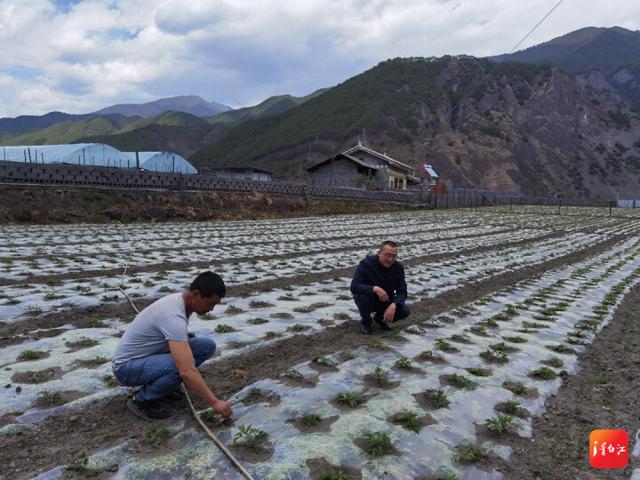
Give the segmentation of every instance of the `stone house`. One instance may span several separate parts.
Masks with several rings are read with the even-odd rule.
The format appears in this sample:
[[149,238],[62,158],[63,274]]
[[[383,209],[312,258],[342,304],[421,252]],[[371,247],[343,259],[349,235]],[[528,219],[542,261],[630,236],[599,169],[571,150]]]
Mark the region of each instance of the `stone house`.
[[309,176],[309,185],[317,187],[323,186],[332,187],[343,187],[400,190],[406,189],[408,185],[418,184],[419,180],[415,177],[413,167],[390,157],[385,154],[377,152],[363,145],[359,142],[356,146],[307,168]]

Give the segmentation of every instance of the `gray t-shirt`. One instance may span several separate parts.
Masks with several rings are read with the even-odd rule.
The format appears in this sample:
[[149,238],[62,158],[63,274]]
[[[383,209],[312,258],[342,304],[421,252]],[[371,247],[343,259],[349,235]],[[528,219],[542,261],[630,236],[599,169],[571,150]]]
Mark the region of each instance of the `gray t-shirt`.
[[188,341],[188,320],[182,293],[174,293],[166,296],[156,301],[140,312],[126,330],[119,343],[112,361],[114,372],[121,365],[129,360],[157,354],[169,353],[168,341],[172,340],[179,341]]

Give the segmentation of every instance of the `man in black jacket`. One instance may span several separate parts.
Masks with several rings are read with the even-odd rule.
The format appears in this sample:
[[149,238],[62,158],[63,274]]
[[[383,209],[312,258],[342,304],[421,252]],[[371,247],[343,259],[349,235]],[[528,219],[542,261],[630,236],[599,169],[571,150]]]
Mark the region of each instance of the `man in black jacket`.
[[374,320],[379,324],[382,330],[391,330],[389,324],[408,317],[411,308],[406,304],[407,290],[403,265],[397,261],[398,248],[394,241],[384,241],[381,246],[377,255],[368,256],[359,263],[351,283],[351,291],[361,316],[361,331],[365,334],[371,334],[372,328],[371,314],[375,312]]

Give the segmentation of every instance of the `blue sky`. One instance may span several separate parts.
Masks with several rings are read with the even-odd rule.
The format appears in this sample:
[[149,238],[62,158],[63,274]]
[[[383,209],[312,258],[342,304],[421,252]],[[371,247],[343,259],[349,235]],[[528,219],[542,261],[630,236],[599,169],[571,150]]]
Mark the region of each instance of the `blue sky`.
[[[438,56],[449,54],[491,55],[508,52],[557,1],[547,0],[253,0],[0,0],[0,117],[45,113],[54,110],[84,114],[116,103],[149,101],[166,96],[193,94],[234,107],[256,104],[271,95],[284,94],[305,95],[319,88],[335,85],[383,60],[399,56]],[[619,26],[640,30],[640,1],[566,0],[522,46],[527,47],[586,26]]]

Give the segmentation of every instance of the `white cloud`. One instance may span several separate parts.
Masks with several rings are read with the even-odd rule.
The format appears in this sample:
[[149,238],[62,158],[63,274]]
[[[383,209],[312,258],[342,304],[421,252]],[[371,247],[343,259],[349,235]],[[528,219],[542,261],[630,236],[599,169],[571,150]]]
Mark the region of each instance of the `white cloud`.
[[[386,58],[401,56],[426,56],[463,53],[481,56],[508,52],[554,4],[546,0],[519,2],[503,0],[273,0],[86,0],[58,9],[54,0],[0,0],[0,116],[39,114],[54,109],[72,112],[87,112],[118,102],[141,102],[165,96],[194,93],[235,107],[257,102],[270,95],[282,93],[305,94],[313,90],[338,83]],[[620,0],[614,5],[596,0],[566,0],[521,47],[526,47],[586,26],[621,26],[632,29],[640,28],[640,3],[635,0]]]

